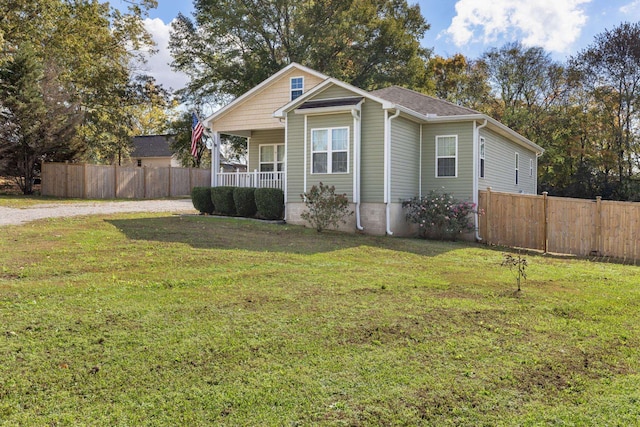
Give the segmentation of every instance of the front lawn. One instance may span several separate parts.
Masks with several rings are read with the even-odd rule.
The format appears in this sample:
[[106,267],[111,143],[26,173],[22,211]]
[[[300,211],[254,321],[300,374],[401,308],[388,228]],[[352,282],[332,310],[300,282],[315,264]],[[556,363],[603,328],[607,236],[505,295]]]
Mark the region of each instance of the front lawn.
[[0,229],[0,424],[13,425],[590,425],[634,425],[640,418],[640,268],[528,254],[529,265],[521,294],[516,293],[515,277],[501,264],[503,252],[476,245],[317,232],[299,227],[211,217],[131,214],[105,217],[61,218]]

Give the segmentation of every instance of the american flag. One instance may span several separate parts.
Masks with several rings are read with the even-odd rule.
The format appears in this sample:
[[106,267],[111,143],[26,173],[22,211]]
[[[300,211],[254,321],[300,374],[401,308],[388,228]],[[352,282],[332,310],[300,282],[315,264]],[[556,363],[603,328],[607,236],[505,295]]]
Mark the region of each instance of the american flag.
[[192,156],[196,157],[198,152],[198,143],[202,137],[204,129],[202,124],[195,113],[192,113],[192,124],[191,147],[191,152]]

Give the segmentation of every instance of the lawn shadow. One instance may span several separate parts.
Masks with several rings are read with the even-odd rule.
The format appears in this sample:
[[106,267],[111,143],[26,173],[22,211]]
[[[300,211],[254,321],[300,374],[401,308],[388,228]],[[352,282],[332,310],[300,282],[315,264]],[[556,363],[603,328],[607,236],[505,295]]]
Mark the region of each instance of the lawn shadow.
[[279,224],[239,218],[223,218],[219,217],[172,215],[174,216],[124,219],[110,219],[104,220],[115,227],[129,239],[188,244],[194,248],[211,249],[219,249],[279,252],[301,254],[310,254],[334,251],[363,246],[370,246],[395,251],[408,252],[424,256],[436,256],[449,251],[464,248],[467,244],[458,242],[435,242],[412,238],[403,238],[330,231],[319,233],[312,229],[290,224]]

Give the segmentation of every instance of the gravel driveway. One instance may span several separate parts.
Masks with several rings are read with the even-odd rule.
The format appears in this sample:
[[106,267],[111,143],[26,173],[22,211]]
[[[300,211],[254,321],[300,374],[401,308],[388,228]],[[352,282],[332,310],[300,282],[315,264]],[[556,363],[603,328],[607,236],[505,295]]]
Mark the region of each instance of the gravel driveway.
[[7,225],[14,225],[26,223],[35,220],[45,218],[74,216],[117,213],[128,212],[159,212],[182,213],[197,213],[193,206],[191,199],[177,199],[175,200],[150,200],[130,201],[108,202],[85,202],[58,204],[54,203],[43,204],[21,209],[16,208],[0,207],[0,226]]

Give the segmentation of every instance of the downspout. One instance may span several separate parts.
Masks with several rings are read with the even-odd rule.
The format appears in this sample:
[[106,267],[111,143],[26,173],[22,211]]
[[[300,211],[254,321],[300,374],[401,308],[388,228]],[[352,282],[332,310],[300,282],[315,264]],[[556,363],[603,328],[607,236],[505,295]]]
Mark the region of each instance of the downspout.
[[355,206],[356,224],[356,228],[360,231],[364,230],[364,228],[361,224],[360,199],[360,166],[361,144],[360,137],[361,139],[361,123],[359,110],[353,108],[351,112],[353,118],[354,140],[354,160],[353,158],[354,170],[353,195]]
[[388,114],[388,110],[385,110],[385,150],[385,193],[386,215],[386,233],[389,235],[394,235],[390,228],[391,223],[390,219],[391,185],[391,120],[399,116],[401,110],[397,109],[394,115],[390,116]]
[[475,237],[477,242],[483,241],[479,234],[479,215],[478,210],[479,194],[478,196],[479,188],[479,175],[478,171],[479,153],[478,154],[479,146],[479,133],[480,129],[484,128],[488,123],[487,119],[485,119],[483,124],[478,126],[476,125],[476,121],[473,122],[474,127],[473,156],[473,175],[474,173],[473,182],[473,203],[475,204],[476,210],[474,214]]
[[422,197],[422,161],[423,139],[423,128],[424,124],[420,124],[419,143],[419,193],[419,197]]

